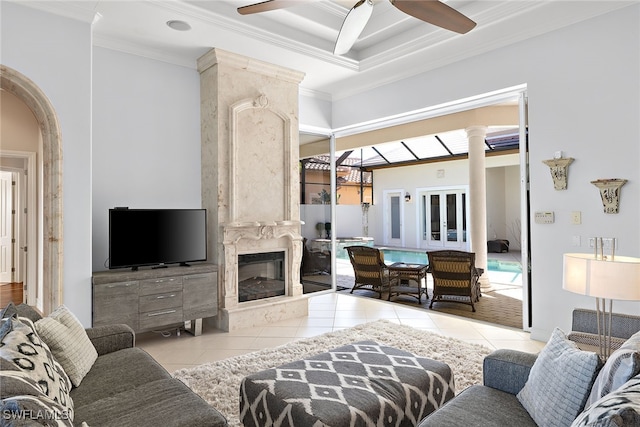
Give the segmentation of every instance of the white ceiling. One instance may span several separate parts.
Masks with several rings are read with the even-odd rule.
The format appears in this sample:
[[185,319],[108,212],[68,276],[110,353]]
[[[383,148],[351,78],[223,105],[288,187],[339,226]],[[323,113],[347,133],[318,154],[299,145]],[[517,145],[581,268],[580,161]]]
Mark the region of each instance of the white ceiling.
[[[446,3],[478,23],[475,29],[463,35],[444,30],[407,15],[392,6],[388,0],[375,0],[374,12],[361,37],[349,53],[343,56],[333,56],[333,46],[343,19],[356,0],[302,0],[290,8],[243,16],[237,13],[235,8],[255,2],[251,0],[220,0],[212,1],[158,0],[138,1],[108,0],[46,1],[16,0],[25,5],[94,23],[94,44],[194,68],[198,57],[215,47],[307,73],[301,85],[302,93],[330,100],[335,100],[541,34],[629,5],[635,1],[532,1],[450,0]],[[191,31],[181,32],[170,29],[165,23],[170,20],[184,20],[192,26]]]

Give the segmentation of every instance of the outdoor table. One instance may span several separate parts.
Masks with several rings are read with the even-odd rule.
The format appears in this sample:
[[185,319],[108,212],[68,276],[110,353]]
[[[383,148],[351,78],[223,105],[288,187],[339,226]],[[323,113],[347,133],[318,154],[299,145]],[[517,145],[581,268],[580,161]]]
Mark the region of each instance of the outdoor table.
[[[389,301],[392,295],[402,295],[400,294],[410,295],[417,298],[419,303],[421,303],[421,297],[424,292],[425,298],[429,298],[426,285],[426,276],[428,272],[428,264],[415,264],[400,262],[392,263],[388,268],[390,273],[395,274],[398,280],[398,284],[390,287],[388,298]],[[418,286],[412,286],[410,281],[415,281]],[[423,278],[424,282],[424,287],[423,284]]]

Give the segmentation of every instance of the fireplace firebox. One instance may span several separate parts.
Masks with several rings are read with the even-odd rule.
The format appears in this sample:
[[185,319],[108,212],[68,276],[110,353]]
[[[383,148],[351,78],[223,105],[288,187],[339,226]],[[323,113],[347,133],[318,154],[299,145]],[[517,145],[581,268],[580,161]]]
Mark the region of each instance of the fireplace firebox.
[[285,270],[285,251],[277,252],[264,252],[238,255],[238,302],[243,302],[285,295],[285,287],[286,283]]

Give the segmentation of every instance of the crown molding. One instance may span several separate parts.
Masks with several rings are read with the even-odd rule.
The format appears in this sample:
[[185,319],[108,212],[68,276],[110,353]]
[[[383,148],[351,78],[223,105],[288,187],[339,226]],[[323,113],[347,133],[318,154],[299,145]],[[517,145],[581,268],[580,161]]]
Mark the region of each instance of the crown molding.
[[299,95],[314,99],[331,102],[333,100],[331,94],[324,92],[306,88],[305,88],[301,86],[299,88]]
[[93,46],[105,48],[146,58],[184,67],[197,70],[197,61],[189,57],[172,54],[162,50],[154,49],[121,39],[95,34],[93,36]]

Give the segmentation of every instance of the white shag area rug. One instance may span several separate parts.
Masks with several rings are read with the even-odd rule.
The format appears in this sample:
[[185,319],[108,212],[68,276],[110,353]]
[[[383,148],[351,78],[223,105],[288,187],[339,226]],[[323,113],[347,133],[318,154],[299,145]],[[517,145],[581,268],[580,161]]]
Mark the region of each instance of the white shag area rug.
[[277,347],[258,351],[190,368],[174,371],[173,376],[183,382],[215,408],[227,417],[230,426],[241,426],[239,418],[239,389],[241,381],[248,374],[271,368],[309,356],[325,352],[336,347],[359,341],[370,340],[410,352],[416,355],[446,362],[452,368],[457,393],[471,385],[482,383],[482,365],[484,357],[492,351],[488,347],[469,343],[385,320],[379,320],[351,328],[303,339]]

